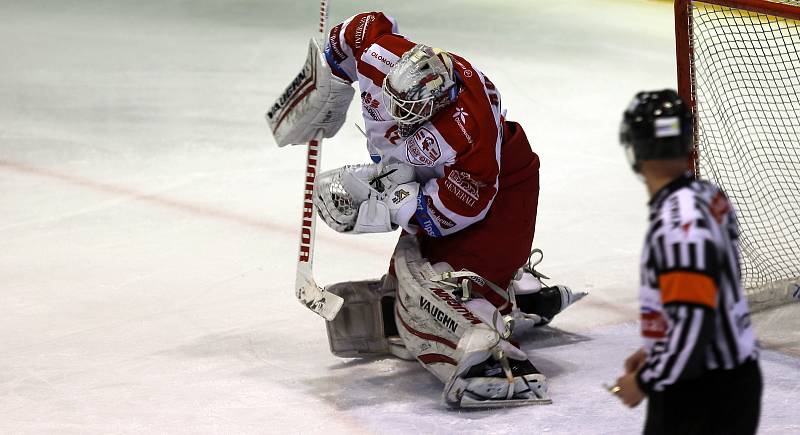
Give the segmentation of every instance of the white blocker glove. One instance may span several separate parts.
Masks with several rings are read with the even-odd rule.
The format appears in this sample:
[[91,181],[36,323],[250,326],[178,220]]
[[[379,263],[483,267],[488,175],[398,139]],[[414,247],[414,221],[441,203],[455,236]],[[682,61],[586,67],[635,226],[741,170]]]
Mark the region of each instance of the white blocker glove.
[[382,166],[378,165],[370,165],[369,169],[343,174],[342,181],[345,190],[351,193],[355,201],[360,204],[356,221],[352,233],[365,233],[388,232],[395,230],[400,226],[408,229],[410,220],[416,209],[417,198],[419,191],[419,184],[415,181],[415,174],[412,167],[397,163]]
[[353,231],[355,233],[366,233],[389,232],[395,230],[400,226],[414,232],[409,227],[409,221],[416,209],[419,189],[419,183],[412,182],[394,186],[391,191],[380,193],[373,190],[368,199],[360,204],[357,219]]
[[419,187],[415,179],[414,169],[409,166],[400,164],[391,164],[384,167],[372,163],[372,165],[348,166],[323,173],[318,177],[314,202],[323,221],[336,231],[348,233],[364,233],[387,232],[395,230],[399,225],[412,232],[416,231],[408,224],[415,211]]
[[316,39],[310,41],[308,57],[301,71],[266,113],[266,118],[277,144],[282,147],[288,144],[305,144],[318,137],[320,131],[325,139],[334,136],[344,123],[347,110],[355,91],[351,85],[332,74],[330,67],[324,57]]

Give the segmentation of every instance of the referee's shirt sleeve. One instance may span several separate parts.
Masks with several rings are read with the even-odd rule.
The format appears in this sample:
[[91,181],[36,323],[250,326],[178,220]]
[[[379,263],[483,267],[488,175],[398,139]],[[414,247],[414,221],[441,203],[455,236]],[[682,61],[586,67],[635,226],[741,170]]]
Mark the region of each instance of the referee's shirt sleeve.
[[697,221],[668,230],[662,240],[666,254],[656,270],[667,329],[666,337],[655,346],[637,375],[637,379],[640,389],[648,394],[654,391],[662,391],[666,387],[680,381],[699,377],[704,371],[705,354],[714,334],[714,318],[718,300],[718,280],[717,251],[708,231],[697,227]]

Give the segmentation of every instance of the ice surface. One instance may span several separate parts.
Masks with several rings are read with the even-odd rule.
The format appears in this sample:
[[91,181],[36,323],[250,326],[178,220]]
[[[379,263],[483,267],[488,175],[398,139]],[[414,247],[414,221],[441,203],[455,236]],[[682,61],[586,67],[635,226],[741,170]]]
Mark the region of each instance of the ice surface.
[[[637,347],[637,260],[645,223],[645,189],[628,169],[616,140],[620,112],[636,90],[675,86],[671,7],[666,2],[579,0],[508,2],[479,1],[377,2],[333,1],[330,20],[337,21],[364,9],[382,9],[395,16],[408,37],[457,52],[485,71],[499,88],[510,118],[522,122],[542,160],[542,193],[535,245],[547,253],[542,269],[557,280],[593,292],[545,329],[527,332],[525,348],[550,379],[554,405],[493,411],[453,412],[439,403],[440,384],[416,363],[387,359],[371,361],[337,359],[328,352],[323,321],[295,302],[292,291],[304,163],[303,147],[276,149],[262,114],[302,64],[317,18],[317,2],[233,0],[0,1],[0,238],[0,433],[638,433],[644,408],[626,409],[599,387],[619,376],[623,359]],[[798,306],[756,315],[758,330],[768,350],[762,354],[766,383],[761,433],[799,432],[800,362]],[[384,272],[396,235],[349,237],[318,227],[315,273],[320,283],[377,277]],[[360,119],[354,104],[347,127],[324,145],[323,168],[368,160],[359,132],[349,124]]]

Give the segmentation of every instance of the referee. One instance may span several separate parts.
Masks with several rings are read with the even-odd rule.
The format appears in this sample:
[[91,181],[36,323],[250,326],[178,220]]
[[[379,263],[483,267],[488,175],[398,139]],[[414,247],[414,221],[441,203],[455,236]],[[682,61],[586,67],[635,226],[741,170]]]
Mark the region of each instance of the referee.
[[762,379],[758,361],[758,348],[741,282],[737,223],[732,205],[720,188],[709,182],[695,179],[687,169],[693,143],[693,115],[674,90],[639,92],[625,112],[621,128],[620,139],[634,171],[642,176],[651,197],[649,204],[649,224],[640,261],[640,296],[641,332],[645,345],[625,360],[625,372],[612,390],[627,406],[633,407],[648,397],[644,434],[753,434],[757,431],[762,391]]

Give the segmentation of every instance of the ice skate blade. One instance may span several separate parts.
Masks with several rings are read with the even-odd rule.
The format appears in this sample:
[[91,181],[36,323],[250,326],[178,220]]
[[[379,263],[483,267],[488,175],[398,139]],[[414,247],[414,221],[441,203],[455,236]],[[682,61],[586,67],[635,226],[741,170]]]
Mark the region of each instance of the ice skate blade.
[[456,409],[489,409],[496,408],[517,407],[531,405],[541,405],[552,404],[552,399],[544,392],[545,397],[517,398],[518,399],[492,398],[479,395],[465,390],[466,383],[460,378],[455,378],[447,384],[442,398],[444,402],[448,407]]
[[532,405],[543,405],[552,404],[552,399],[548,398],[543,398],[496,400],[482,400],[474,399],[464,394],[459,404],[454,408],[473,409],[492,409],[499,408],[518,407]]

